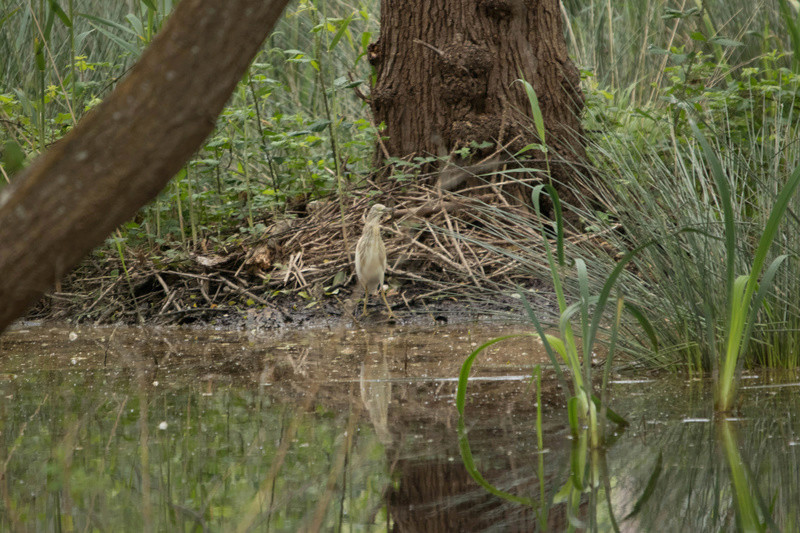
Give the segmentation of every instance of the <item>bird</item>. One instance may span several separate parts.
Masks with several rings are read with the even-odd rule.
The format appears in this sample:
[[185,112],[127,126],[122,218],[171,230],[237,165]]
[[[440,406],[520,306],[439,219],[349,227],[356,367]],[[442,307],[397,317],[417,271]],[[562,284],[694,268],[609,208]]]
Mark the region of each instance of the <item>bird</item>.
[[387,301],[383,288],[384,276],[387,264],[385,245],[381,237],[380,226],[382,220],[391,214],[393,210],[381,204],[374,204],[366,215],[366,220],[362,235],[359,239],[356,246],[355,263],[356,272],[359,283],[365,292],[363,314],[366,315],[369,294],[379,288],[379,290],[390,316],[395,318]]

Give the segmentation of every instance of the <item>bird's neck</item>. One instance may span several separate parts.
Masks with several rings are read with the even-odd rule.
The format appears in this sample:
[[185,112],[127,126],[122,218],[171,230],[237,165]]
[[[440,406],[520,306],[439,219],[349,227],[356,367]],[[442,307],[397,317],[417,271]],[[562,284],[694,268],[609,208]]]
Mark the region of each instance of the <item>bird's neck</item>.
[[367,235],[380,236],[380,227],[378,221],[372,221],[366,223],[363,230],[363,235]]

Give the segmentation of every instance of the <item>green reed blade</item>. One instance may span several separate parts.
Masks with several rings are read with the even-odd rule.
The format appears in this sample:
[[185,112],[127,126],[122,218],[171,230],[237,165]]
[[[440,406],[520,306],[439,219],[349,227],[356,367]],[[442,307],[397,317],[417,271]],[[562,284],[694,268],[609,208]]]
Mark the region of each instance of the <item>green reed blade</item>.
[[[561,366],[556,357],[554,349],[549,340],[552,336],[546,334],[542,326],[529,303],[521,288],[517,286],[517,290],[520,296],[529,318],[533,323],[537,333],[545,349],[545,351],[556,373],[557,378],[567,399],[569,398],[569,390]],[[561,350],[562,356],[566,360],[566,353],[562,342]]]
[[720,162],[716,154],[709,144],[706,138],[690,115],[689,122],[697,140],[700,144],[711,170],[711,174],[717,188],[719,201],[723,210],[726,256],[726,293],[730,299],[735,276],[736,238],[736,228],[731,199],[731,194],[728,179],[723,170]]
[[659,350],[659,346],[657,336],[654,328],[651,323],[638,306],[625,300],[624,306],[630,315],[634,317],[647,336],[651,343],[653,351],[657,354]]
[[50,6],[52,11],[63,23],[67,27],[72,27],[72,22],[68,15],[64,11],[60,6],[56,0],[47,0]]
[[587,392],[591,393],[592,385],[592,350],[593,344],[589,339],[589,330],[590,326],[589,315],[589,306],[596,298],[591,297],[589,293],[589,285],[587,268],[583,259],[577,258],[575,263],[579,284],[580,321],[582,340],[582,349],[583,355],[582,362],[584,377],[584,383],[587,388]]
[[766,295],[771,288],[776,274],[781,265],[788,259],[789,255],[783,254],[773,260],[765,272],[752,303],[752,307],[743,336],[743,344],[741,350],[742,355],[746,352],[758,312]]
[[540,204],[540,197],[542,192],[546,190],[551,199],[559,197],[554,188],[548,184],[545,184],[534,187],[531,193],[532,202],[536,213],[538,226],[541,234],[551,275],[559,306],[559,311],[562,312],[566,309],[566,302],[560,278],[558,266],[564,266],[563,233],[560,215],[560,204],[555,200],[553,201],[557,224],[557,235],[556,244],[557,250],[555,259],[553,256],[549,241],[544,229]]
[[523,86],[529,101],[535,125],[539,139],[543,146],[546,144],[546,130],[545,130],[543,117],[536,92],[531,84],[527,81],[523,79],[517,79]]
[[568,400],[567,404],[568,420],[572,436],[576,439],[579,434],[580,430],[579,414],[578,409],[578,405],[579,399],[575,396],[571,396]]
[[600,293],[592,318],[587,338],[583,341],[591,345],[594,343],[604,310],[612,289],[618,278],[629,262],[643,250],[656,243],[656,240],[650,240],[628,252],[619,260],[612,271],[606,279]]
[[484,350],[490,346],[499,342],[509,339],[522,337],[533,336],[532,334],[513,334],[496,338],[486,342],[475,350],[467,357],[462,365],[459,376],[456,401],[456,406],[460,415],[464,415],[465,398],[467,385],[472,364],[478,355]]
[[779,8],[781,17],[786,25],[790,39],[793,53],[792,56],[792,65],[795,72],[800,71],[800,30],[787,0],[779,0]]
[[465,468],[472,478],[487,491],[494,495],[511,502],[536,507],[535,502],[529,498],[517,496],[501,490],[495,487],[486,480],[476,468],[469,444],[463,416],[460,415],[457,428],[459,441],[459,448]]
[[656,487],[658,479],[663,471],[663,455],[660,450],[655,466],[641,495],[637,500],[632,510],[623,520],[627,520],[639,513],[644,505],[651,497]]

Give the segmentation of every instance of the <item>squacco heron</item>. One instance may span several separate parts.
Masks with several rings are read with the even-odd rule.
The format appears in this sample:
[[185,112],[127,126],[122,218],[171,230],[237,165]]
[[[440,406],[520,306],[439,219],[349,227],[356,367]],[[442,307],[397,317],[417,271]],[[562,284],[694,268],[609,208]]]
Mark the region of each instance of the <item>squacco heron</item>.
[[363,315],[367,314],[367,305],[369,294],[378,289],[389,312],[389,316],[394,317],[383,290],[384,274],[387,266],[386,251],[380,232],[380,223],[385,217],[391,214],[392,210],[381,204],[374,204],[366,216],[366,222],[362,234],[356,246],[355,265],[358,279],[365,292]]

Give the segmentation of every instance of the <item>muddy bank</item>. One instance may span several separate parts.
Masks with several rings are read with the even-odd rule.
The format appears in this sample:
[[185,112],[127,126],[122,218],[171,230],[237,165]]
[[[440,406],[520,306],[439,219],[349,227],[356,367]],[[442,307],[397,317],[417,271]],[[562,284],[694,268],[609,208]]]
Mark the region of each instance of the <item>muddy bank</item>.
[[[425,297],[422,290],[414,287],[401,292],[390,290],[387,297],[395,319],[389,316],[385,306],[377,297],[371,298],[366,316],[362,314],[362,304],[351,290],[342,290],[336,295],[314,300],[294,294],[280,295],[262,303],[252,304],[237,302],[206,307],[194,306],[153,313],[153,307],[147,307],[138,314],[134,311],[122,311],[121,306],[113,304],[97,317],[90,315],[78,304],[64,304],[64,293],[50,293],[19,322],[30,324],[131,325],[148,325],[152,326],[183,325],[251,330],[274,330],[286,328],[316,328],[406,326],[430,326],[479,322],[503,323],[527,320],[520,300],[512,295],[497,295],[493,299],[479,298],[474,295],[448,295],[435,298]],[[550,293],[531,290],[530,303],[541,317],[555,317],[556,306]],[[72,293],[82,301],[90,302],[89,296]]]

